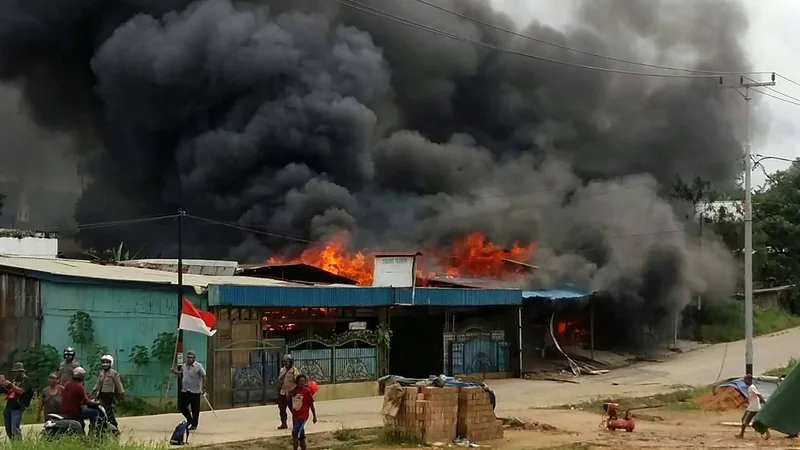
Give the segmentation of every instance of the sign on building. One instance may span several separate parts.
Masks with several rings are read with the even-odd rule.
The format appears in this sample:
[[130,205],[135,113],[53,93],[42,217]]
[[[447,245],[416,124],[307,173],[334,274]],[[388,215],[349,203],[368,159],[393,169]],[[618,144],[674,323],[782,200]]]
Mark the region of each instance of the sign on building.
[[415,286],[416,258],[422,253],[415,253],[409,254],[375,254],[373,278],[373,287],[384,287],[407,288]]

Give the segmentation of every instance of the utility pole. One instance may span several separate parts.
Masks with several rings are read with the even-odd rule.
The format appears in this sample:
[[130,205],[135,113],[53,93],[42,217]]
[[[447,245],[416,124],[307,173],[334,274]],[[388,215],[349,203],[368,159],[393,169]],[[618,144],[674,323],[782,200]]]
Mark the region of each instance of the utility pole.
[[743,97],[746,102],[745,113],[745,198],[744,210],[745,214],[744,223],[745,227],[744,234],[744,284],[745,306],[745,329],[746,349],[745,374],[753,374],[753,274],[752,211],[752,191],[751,181],[752,161],[751,146],[749,133],[750,109],[750,102],[751,98],[749,94],[751,88],[764,87],[770,87],[775,85],[775,73],[770,82],[744,82],[744,77],[740,77],[740,87],[744,89]]

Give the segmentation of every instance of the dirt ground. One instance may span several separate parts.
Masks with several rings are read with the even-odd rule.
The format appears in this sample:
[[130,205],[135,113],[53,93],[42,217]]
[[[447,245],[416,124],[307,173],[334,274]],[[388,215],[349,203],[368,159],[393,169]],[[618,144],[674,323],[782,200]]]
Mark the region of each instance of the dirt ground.
[[[738,428],[722,423],[740,421],[740,412],[673,411],[660,409],[637,411],[636,429],[631,433],[623,431],[610,432],[599,428],[601,418],[599,414],[575,410],[532,410],[520,419],[526,422],[536,422],[541,425],[529,430],[506,429],[503,440],[479,443],[481,447],[502,450],[555,449],[683,449],[692,448],[715,449],[745,449],[749,448],[800,449],[800,439],[789,440],[779,433],[773,433],[772,439],[764,440],[751,430],[746,433],[744,440],[737,439]],[[389,445],[379,439],[380,429],[347,430],[337,433],[312,434],[308,436],[308,450],[395,450],[399,447],[416,448],[434,447],[458,449],[458,446],[441,443],[426,446],[413,444]],[[271,439],[206,448],[216,450],[245,450],[266,449],[285,450],[292,449],[288,438]]]

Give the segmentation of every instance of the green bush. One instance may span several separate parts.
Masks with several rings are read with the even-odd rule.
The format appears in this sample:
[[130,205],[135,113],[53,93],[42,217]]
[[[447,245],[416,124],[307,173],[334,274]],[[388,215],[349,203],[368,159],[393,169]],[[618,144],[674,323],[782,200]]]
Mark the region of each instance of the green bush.
[[[711,343],[728,342],[744,339],[744,305],[742,301],[736,300],[727,300],[723,302],[707,304],[699,318],[700,326],[700,340]],[[800,317],[793,315],[781,307],[763,308],[754,305],[753,316],[753,331],[756,336],[770,333],[794,327],[800,326]]]
[[39,391],[47,385],[49,374],[56,370],[60,361],[60,355],[57,349],[48,345],[44,345],[25,349],[14,354],[14,359],[23,363],[26,369],[27,376],[29,377],[36,391]]

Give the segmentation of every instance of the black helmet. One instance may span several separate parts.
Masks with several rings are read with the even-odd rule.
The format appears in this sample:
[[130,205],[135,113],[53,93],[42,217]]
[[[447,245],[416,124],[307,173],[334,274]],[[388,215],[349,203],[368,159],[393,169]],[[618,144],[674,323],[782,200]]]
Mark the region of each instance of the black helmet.
[[74,356],[76,355],[75,351],[72,347],[68,347],[64,349],[63,353],[64,357],[71,356],[75,357]]

